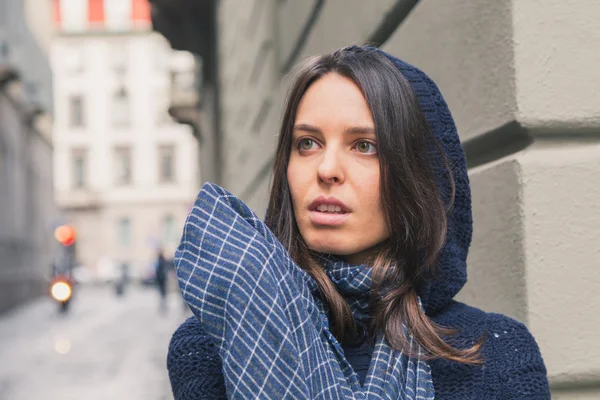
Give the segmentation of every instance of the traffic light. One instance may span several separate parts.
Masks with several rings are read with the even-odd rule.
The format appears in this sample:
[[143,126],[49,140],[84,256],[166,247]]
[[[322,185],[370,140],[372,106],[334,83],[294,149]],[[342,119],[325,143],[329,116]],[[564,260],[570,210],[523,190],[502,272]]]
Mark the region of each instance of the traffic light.
[[67,246],[72,246],[75,242],[75,238],[76,236],[74,228],[70,225],[61,225],[55,229],[54,234],[56,240],[64,246],[69,247]]

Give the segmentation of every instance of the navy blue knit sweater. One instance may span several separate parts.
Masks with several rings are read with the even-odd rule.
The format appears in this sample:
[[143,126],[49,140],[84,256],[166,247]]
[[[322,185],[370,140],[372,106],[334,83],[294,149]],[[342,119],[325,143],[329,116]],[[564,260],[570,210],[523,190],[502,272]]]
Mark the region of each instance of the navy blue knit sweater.
[[[525,325],[502,315],[488,313],[452,300],[466,282],[466,260],[472,234],[471,199],[469,183],[464,155],[451,114],[436,85],[421,71],[379,50],[353,47],[351,51],[377,51],[386,56],[408,79],[431,129],[444,151],[453,170],[455,185],[454,206],[448,216],[448,230],[447,241],[439,259],[439,272],[434,279],[418,290],[427,315],[437,324],[455,329],[458,333],[447,341],[458,348],[467,348],[485,338],[482,349],[483,365],[472,366],[440,359],[430,361],[436,399],[537,399],[544,400],[550,397],[545,367],[538,347]],[[207,399],[225,399],[226,395],[219,354],[214,341],[205,332],[197,319],[193,316],[180,326],[171,340],[167,362],[172,389],[176,400]],[[346,357],[362,379],[372,350],[364,346],[345,349]],[[440,157],[432,157],[431,163],[437,177],[437,184],[445,203],[450,202],[451,184]]]

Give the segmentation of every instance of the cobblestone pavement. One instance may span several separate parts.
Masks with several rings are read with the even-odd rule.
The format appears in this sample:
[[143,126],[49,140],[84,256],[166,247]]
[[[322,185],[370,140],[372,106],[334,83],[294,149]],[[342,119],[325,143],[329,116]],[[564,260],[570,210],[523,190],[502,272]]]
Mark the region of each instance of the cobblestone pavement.
[[68,313],[60,315],[55,304],[48,299],[36,300],[0,317],[0,400],[36,400],[40,399],[81,400],[111,399],[144,400],[163,400],[172,399],[166,368],[166,355],[169,340],[176,327],[192,313],[184,309],[182,300],[177,293],[170,293],[168,312],[160,314],[158,294],[155,289],[130,286],[124,296],[119,298],[110,287],[81,287]]

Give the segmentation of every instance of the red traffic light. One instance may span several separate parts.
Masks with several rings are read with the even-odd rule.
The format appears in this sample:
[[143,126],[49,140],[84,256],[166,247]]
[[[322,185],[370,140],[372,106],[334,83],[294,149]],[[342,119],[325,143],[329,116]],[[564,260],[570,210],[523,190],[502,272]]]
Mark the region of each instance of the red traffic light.
[[69,225],[63,225],[56,228],[54,233],[55,239],[65,246],[71,246],[75,241],[75,231],[73,227]]

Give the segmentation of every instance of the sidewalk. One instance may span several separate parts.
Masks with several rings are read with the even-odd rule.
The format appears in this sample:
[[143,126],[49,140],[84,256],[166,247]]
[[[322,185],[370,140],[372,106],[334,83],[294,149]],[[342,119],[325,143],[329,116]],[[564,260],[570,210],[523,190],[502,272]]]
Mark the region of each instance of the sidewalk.
[[124,297],[117,299],[111,287],[82,287],[74,301],[72,309],[65,315],[58,314],[56,305],[48,299],[37,300],[0,317],[0,399],[23,400],[52,399],[69,400],[94,399],[161,400],[172,399],[165,362],[168,343],[173,332],[182,321],[191,315],[190,311],[184,312],[182,300],[176,293],[170,293],[169,312],[164,315],[159,313],[159,298],[156,289],[130,286]]

